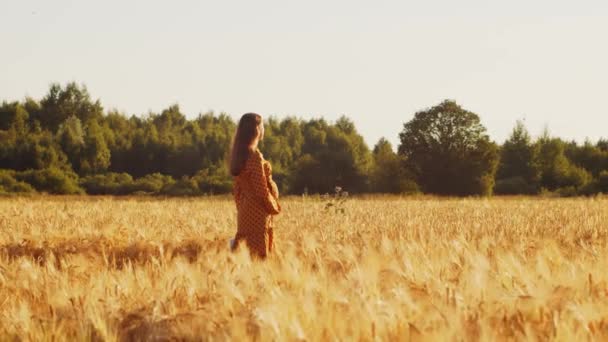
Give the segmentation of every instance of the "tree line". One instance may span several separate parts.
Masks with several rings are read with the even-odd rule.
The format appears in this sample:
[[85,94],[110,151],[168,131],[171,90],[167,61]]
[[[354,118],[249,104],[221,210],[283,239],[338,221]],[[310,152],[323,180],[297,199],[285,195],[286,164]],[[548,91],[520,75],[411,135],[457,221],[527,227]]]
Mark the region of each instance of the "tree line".
[[[305,120],[294,117],[267,118],[265,122],[266,134],[259,148],[273,164],[273,175],[284,194],[330,193],[338,186],[352,193],[423,193],[458,196],[502,194],[538,194],[545,193],[568,196],[608,193],[608,139],[580,144],[551,136],[547,131],[537,139],[532,139],[523,122],[517,122],[510,137],[501,146],[491,140],[478,115],[448,100],[416,113],[412,120],[405,123],[399,136],[400,144],[396,149],[383,137],[370,149],[351,120],[344,116],[332,123],[321,118]],[[236,124],[227,114],[204,113],[189,121],[176,104],[161,111],[143,116],[128,116],[115,110],[105,111],[99,100],[93,100],[84,85],[69,83],[64,86],[53,84],[42,100],[4,101],[0,107],[0,193],[104,194],[115,195],[140,194],[171,195],[193,195],[230,193],[232,185],[226,162]]]

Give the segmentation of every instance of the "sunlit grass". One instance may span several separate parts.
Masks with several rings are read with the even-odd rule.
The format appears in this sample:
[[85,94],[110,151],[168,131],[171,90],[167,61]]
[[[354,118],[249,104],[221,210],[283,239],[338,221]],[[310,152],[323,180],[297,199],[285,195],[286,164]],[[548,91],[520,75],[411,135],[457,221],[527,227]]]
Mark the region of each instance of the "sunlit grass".
[[0,199],[0,341],[18,337],[28,340],[128,340],[132,339],[279,340],[547,340],[608,339],[608,199],[448,199],[380,197],[350,199],[344,203],[344,214],[324,210],[326,201],[318,198],[289,198],[282,202],[284,213],[275,219],[276,252],[265,262],[251,261],[244,249],[234,254],[228,252],[228,242],[235,230],[235,208],[229,197],[155,200],[96,198],[33,197]]

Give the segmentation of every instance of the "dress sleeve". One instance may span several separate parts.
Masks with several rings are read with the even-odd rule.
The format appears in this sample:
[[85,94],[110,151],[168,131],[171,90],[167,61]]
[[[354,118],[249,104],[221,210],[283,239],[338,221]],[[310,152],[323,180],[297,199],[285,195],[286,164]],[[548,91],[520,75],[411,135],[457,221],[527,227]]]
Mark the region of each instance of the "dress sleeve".
[[279,198],[279,193],[277,184],[271,179],[269,179],[269,185],[271,194],[274,198],[278,200]]
[[267,182],[271,195],[277,200],[279,199],[279,194],[278,187],[272,178],[272,168],[269,162],[268,161],[264,161],[263,166],[264,164],[264,171]]
[[262,201],[266,210],[270,214],[275,215],[280,212],[280,208],[275,198],[271,195],[266,176],[264,171],[263,158],[259,151],[255,151],[250,159],[251,159],[250,170],[252,190],[255,196]]

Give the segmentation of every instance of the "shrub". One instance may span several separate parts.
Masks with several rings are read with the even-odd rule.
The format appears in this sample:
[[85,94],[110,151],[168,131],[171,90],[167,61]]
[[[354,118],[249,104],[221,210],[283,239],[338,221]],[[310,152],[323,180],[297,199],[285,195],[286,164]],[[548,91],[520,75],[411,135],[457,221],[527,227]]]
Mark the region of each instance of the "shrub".
[[422,193],[421,192],[419,185],[413,180],[409,179],[402,179],[397,182],[398,190],[398,194],[410,195]]
[[599,190],[599,184],[598,180],[593,180],[593,181],[580,188],[578,192],[579,192],[580,195],[588,196],[592,196],[602,191]]
[[555,191],[549,190],[549,189],[545,187],[541,187],[541,188],[538,194],[539,194],[540,197],[550,198],[554,198],[559,197],[559,193],[558,193]]
[[531,185],[522,177],[512,177],[510,178],[500,179],[496,181],[494,188],[494,192],[499,195],[511,195],[528,194],[532,194],[536,192],[535,187]]
[[562,197],[573,197],[579,195],[579,192],[577,188],[573,186],[569,186],[567,187],[559,188],[557,191],[558,195]]
[[600,172],[598,179],[598,189],[600,192],[608,194],[608,170],[607,170]]
[[187,177],[183,177],[183,178],[176,182],[168,184],[161,189],[161,194],[172,196],[190,196],[199,195],[200,191],[198,185],[196,181],[192,179]]
[[584,186],[592,180],[592,176],[589,172],[582,168],[574,165],[570,165],[564,170],[558,170],[560,171],[557,175],[558,183],[564,187],[572,187],[576,188]]
[[108,173],[106,174],[93,175],[81,179],[80,184],[88,194],[95,195],[124,195],[134,192],[134,184],[133,179],[128,173]]
[[608,194],[608,170],[607,170],[600,172],[597,179],[592,182],[586,194],[590,195],[600,193],[604,194]]
[[153,173],[137,179],[133,185],[133,192],[153,194],[157,194],[161,192],[162,189],[176,182],[171,176],[163,175],[159,173]]
[[223,194],[230,193],[232,188],[232,178],[225,169],[214,168],[200,170],[196,175],[194,175],[191,179],[196,183],[200,193],[211,194]]
[[32,193],[36,190],[30,185],[24,182],[18,181],[15,177],[15,172],[11,170],[0,170],[0,193]]
[[79,186],[77,181],[78,177],[75,173],[58,169],[54,167],[37,170],[29,170],[16,173],[16,179],[20,181],[28,183],[40,192],[45,192],[53,194],[83,194],[84,192]]

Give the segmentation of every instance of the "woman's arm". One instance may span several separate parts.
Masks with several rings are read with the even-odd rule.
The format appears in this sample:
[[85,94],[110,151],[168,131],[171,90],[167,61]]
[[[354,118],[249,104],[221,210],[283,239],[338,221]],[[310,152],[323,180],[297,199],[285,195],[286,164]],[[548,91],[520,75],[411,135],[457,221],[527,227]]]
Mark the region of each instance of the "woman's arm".
[[272,178],[272,168],[269,162],[268,161],[264,161],[263,163],[264,167],[264,171],[267,182],[271,195],[277,200],[279,199],[279,194],[278,187]]
[[275,215],[280,212],[280,207],[275,198],[271,195],[266,176],[265,177],[263,162],[264,162],[262,154],[258,151],[255,151],[251,159],[250,171],[253,194],[262,201],[264,206],[269,214]]

